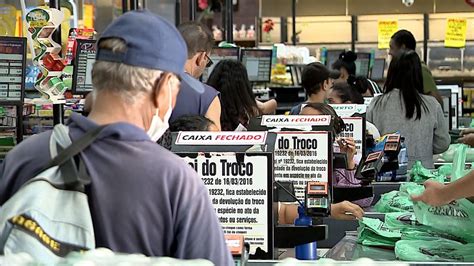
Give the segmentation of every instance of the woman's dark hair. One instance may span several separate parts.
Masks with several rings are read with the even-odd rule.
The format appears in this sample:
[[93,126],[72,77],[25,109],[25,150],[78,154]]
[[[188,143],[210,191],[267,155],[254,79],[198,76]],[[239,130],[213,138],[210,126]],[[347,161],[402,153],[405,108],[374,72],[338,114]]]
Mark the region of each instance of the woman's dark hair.
[[333,91],[336,92],[343,102],[347,102],[350,101],[351,103],[358,104],[364,104],[364,99],[360,92],[358,91],[357,91],[346,82],[342,81],[339,81],[334,83],[333,87]]
[[404,30],[398,30],[391,38],[397,46],[398,48],[402,48],[403,44],[404,45],[406,49],[413,50],[415,50],[416,46],[416,41],[413,35],[410,31]]
[[[422,107],[426,112],[427,106],[421,96],[423,93],[423,85],[421,61],[418,55],[415,51],[412,50],[408,51],[403,51],[392,59],[388,70],[387,79],[384,88],[384,96],[388,93],[395,89],[400,89],[400,96],[403,100],[406,112],[404,116],[408,119],[414,118],[420,119],[422,114]],[[375,104],[378,104],[383,97],[382,95]]]
[[350,76],[351,75],[355,75],[356,73],[356,68],[355,61],[357,60],[357,56],[354,52],[350,51],[348,51],[340,54],[339,59],[334,62],[332,66],[333,69],[340,70],[342,68],[346,69]]
[[323,103],[307,103],[302,109],[302,110],[306,108],[312,108],[319,111],[320,113],[324,115],[331,115],[334,121],[334,129],[336,134],[337,134],[341,133],[343,128],[344,128],[345,124],[342,118],[340,118],[332,107],[327,104]]
[[170,124],[170,131],[172,132],[187,131],[208,131],[210,126],[215,124],[215,123],[204,116],[192,115],[185,115],[180,117]]
[[250,118],[258,116],[259,112],[249,79],[248,80],[247,70],[241,62],[234,60],[222,60],[214,68],[209,78],[207,83],[220,92],[220,96],[222,108],[221,117],[221,126],[223,131],[232,131],[236,129],[239,124],[246,125]]

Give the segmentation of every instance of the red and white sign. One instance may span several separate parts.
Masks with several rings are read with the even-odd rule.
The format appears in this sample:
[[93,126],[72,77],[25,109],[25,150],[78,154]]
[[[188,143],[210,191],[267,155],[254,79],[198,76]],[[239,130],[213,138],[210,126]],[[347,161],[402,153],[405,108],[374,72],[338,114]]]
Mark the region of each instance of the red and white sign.
[[245,132],[180,132],[176,140],[176,145],[262,145],[266,143],[267,132],[250,132]]
[[331,122],[331,115],[293,115],[289,116],[281,115],[266,115],[262,117],[262,121],[260,125],[270,127],[292,127],[313,126],[330,126]]

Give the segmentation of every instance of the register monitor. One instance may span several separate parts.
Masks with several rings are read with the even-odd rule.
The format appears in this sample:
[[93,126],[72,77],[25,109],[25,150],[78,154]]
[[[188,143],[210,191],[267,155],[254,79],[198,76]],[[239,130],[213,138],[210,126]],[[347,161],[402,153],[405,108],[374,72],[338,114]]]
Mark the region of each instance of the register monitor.
[[372,79],[374,81],[381,81],[384,79],[385,63],[386,65],[385,59],[381,58],[379,59],[375,59],[374,62],[371,72],[370,79]]
[[357,53],[357,60],[355,61],[356,67],[356,76],[362,76],[367,78],[369,73],[370,66],[371,54],[369,53]]
[[325,64],[329,69],[333,69],[332,68],[333,63],[337,61],[338,60],[340,55],[346,51],[344,50],[327,50],[326,60]]
[[271,76],[271,71],[272,59],[273,51],[269,49],[242,49],[242,64],[247,68],[248,77],[251,82],[270,82]]
[[235,60],[239,60],[239,48],[235,48],[233,47],[229,48],[225,48],[217,47],[219,48],[214,48],[211,53],[210,58],[213,62],[212,66],[208,68],[206,68],[201,78],[202,82],[207,82],[207,81],[215,66],[222,60],[228,59]]
[[95,61],[96,55],[96,40],[89,40],[77,39],[77,46],[76,53],[74,61],[74,66],[72,88],[73,94],[81,95],[89,93],[93,90],[92,81],[92,68]]

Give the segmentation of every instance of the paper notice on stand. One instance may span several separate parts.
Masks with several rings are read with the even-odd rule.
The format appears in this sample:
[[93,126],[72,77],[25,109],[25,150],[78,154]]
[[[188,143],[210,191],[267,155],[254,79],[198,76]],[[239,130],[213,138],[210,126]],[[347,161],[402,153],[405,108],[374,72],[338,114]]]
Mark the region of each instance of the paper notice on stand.
[[445,47],[456,48],[460,48],[465,47],[466,43],[467,23],[467,19],[465,18],[448,18],[446,24],[446,28],[445,41],[444,43]]
[[272,244],[270,240],[269,231],[272,230],[271,219],[271,214],[272,203],[269,199],[271,195],[271,169],[271,154],[256,154],[248,155],[229,152],[227,153],[209,153],[205,154],[201,153],[179,154],[201,177],[209,192],[209,196],[223,228],[224,234],[237,235],[243,235],[245,239],[250,245],[250,254],[254,254],[257,248],[261,248],[264,252],[270,252]]
[[306,184],[309,181],[315,181],[323,183],[328,183],[330,170],[329,163],[328,132],[278,132],[274,151],[275,171],[275,181],[288,181],[293,182],[295,190],[296,197],[300,200],[304,201]]
[[[363,154],[363,148],[362,146],[364,142],[365,134],[365,124],[364,126],[365,120],[361,117],[343,117],[343,119],[345,126],[341,133],[340,132],[339,137],[346,138],[353,138],[356,145],[356,149],[357,153],[354,157],[355,164],[359,164],[362,158]],[[334,151],[339,151],[339,145],[334,141]]]
[[378,23],[378,49],[388,49],[391,38],[392,37],[394,33],[398,31],[398,21],[396,20],[379,20]]

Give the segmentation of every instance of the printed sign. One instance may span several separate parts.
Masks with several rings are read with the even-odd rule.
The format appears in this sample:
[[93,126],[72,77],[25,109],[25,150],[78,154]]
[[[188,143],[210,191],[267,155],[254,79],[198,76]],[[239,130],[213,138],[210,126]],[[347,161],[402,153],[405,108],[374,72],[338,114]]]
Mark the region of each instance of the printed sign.
[[356,104],[334,104],[330,105],[335,111],[338,116],[343,117],[349,117],[357,113],[361,114],[366,113],[367,107],[367,105],[363,104],[358,105]]
[[254,254],[257,248],[261,248],[271,257],[273,243],[272,238],[273,223],[272,204],[272,158],[271,153],[260,153],[250,154],[229,152],[227,153],[178,153],[201,177],[209,192],[209,196],[223,228],[224,234],[244,235],[245,241],[250,243],[250,253]]
[[276,139],[274,152],[275,170],[275,181],[289,181],[294,183],[296,197],[301,200],[304,200],[306,184],[309,181],[316,181],[322,183],[326,183],[331,182],[331,175],[332,169],[330,168],[332,157],[329,145],[330,141],[330,134],[327,132],[279,132]]
[[[343,130],[339,135],[339,137],[346,138],[353,138],[355,142],[356,146],[356,150],[357,152],[354,158],[355,163],[358,164],[361,160],[364,152],[363,147],[365,144],[365,119],[361,117],[343,117],[343,119],[345,126]],[[339,151],[339,145],[334,141],[334,151]]]
[[180,132],[176,140],[175,144],[178,145],[264,145],[267,137],[267,132]]
[[389,47],[389,43],[394,33],[398,31],[398,21],[396,20],[382,20],[378,21],[378,49],[388,49]]
[[445,41],[444,43],[445,47],[460,48],[465,47],[466,43],[467,22],[466,18],[449,18],[447,19],[446,28]]
[[20,102],[22,99],[24,87],[25,77],[26,46],[26,38],[4,37],[0,37],[0,101],[7,101]]
[[330,126],[331,122],[331,115],[320,115],[316,116],[310,115],[294,115],[290,116],[274,115],[263,115],[261,125],[269,127],[294,127],[317,126]]

